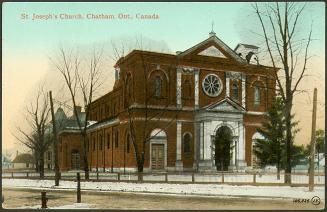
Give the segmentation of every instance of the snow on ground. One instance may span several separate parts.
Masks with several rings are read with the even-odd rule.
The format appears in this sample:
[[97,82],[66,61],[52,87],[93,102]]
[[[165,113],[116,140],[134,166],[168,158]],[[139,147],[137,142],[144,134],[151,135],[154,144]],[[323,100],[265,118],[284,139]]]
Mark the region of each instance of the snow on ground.
[[[325,200],[325,190],[323,186],[315,187],[315,192],[309,192],[307,187],[274,186],[256,186],[244,185],[240,186],[220,184],[188,184],[154,183],[137,183],[115,182],[81,182],[81,190],[105,191],[126,192],[157,193],[174,194],[196,195],[213,196],[233,196],[275,198],[311,198],[315,195]],[[4,188],[28,188],[42,190],[62,190],[64,189],[75,190],[77,186],[77,182],[67,181],[60,181],[60,185],[58,187],[54,186],[54,180],[39,180],[17,179],[2,179],[2,184]]]
[[91,204],[83,203],[75,203],[73,204],[69,205],[65,205],[54,207],[49,208],[51,209],[82,209],[93,208]]
[[[76,203],[69,205],[65,205],[53,207],[48,207],[48,209],[87,209],[92,208],[94,209],[91,204],[83,203]],[[36,205],[32,206],[23,206],[16,209],[41,209],[41,205]]]
[[[237,183],[241,182],[245,182],[252,183],[254,178],[252,174],[237,174],[224,174],[224,182],[233,182]],[[256,182],[263,183],[284,183],[284,176],[282,173],[280,176],[280,180],[278,180],[276,175],[270,174],[256,174]],[[222,182],[222,178],[221,174],[205,174],[207,175],[199,174],[194,174],[195,182],[210,182],[214,183],[218,182]],[[192,182],[192,175],[188,174],[168,174],[168,181],[181,182]],[[144,175],[143,180],[148,182],[155,181],[165,181],[165,174],[157,174],[155,175]],[[307,175],[300,175],[292,174],[292,183],[307,184],[309,179]],[[117,173],[104,173],[98,172],[98,178],[101,180],[118,180],[118,176]],[[137,174],[120,174],[120,180],[137,180]],[[61,175],[63,180],[68,179],[76,179],[76,173],[72,172],[62,172]],[[322,176],[315,176],[315,183],[320,184],[325,184],[325,175]],[[26,177],[26,173],[14,173],[14,177]],[[95,173],[90,173],[90,179],[97,179],[97,174]],[[11,177],[11,173],[2,173],[3,178],[7,177]],[[53,177],[55,173],[45,173],[45,177]],[[34,177],[40,175],[37,173],[29,173],[29,176]],[[84,173],[81,173],[81,178],[84,179]]]

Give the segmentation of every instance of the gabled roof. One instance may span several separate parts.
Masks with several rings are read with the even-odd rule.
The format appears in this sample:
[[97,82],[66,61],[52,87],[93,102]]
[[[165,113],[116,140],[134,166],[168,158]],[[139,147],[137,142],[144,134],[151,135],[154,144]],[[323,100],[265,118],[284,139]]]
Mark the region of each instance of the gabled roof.
[[236,61],[240,63],[245,64],[247,63],[246,60],[242,58],[236,53],[227,45],[215,35],[212,35],[207,39],[190,48],[179,54],[177,55],[180,57],[182,57],[192,53],[199,49],[199,48],[212,42],[219,46],[222,49],[232,58],[236,60]]
[[25,154],[20,154],[16,156],[14,160],[13,159],[12,163],[34,163],[34,159],[32,155],[27,153],[23,153]]
[[233,112],[245,112],[245,108],[240,105],[228,97],[226,97],[226,98],[218,102],[216,102],[205,107],[204,108],[205,110],[210,111],[216,111]]
[[260,48],[254,45],[246,44],[239,43],[239,45],[238,43],[234,50],[235,52],[237,50],[239,46],[243,46],[247,48],[255,49],[259,49]]

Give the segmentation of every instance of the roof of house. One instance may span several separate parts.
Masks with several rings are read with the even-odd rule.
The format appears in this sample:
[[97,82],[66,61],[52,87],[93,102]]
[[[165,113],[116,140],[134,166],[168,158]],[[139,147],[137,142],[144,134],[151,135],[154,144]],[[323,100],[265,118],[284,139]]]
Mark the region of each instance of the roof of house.
[[12,163],[34,163],[34,159],[32,155],[27,153],[23,153],[25,154],[20,154],[16,156],[14,160],[13,159]]
[[243,46],[247,48],[256,49],[260,48],[254,45],[246,44],[239,43],[239,45],[238,43],[234,50],[235,52],[237,50],[239,46]]

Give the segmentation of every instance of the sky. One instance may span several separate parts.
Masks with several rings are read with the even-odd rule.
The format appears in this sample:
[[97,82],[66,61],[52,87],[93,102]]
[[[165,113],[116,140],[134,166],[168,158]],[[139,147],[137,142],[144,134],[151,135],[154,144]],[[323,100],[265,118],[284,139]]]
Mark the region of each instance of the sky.
[[[15,125],[21,122],[21,112],[31,92],[50,70],[49,55],[62,43],[86,45],[105,42],[122,37],[139,35],[154,40],[166,43],[172,52],[183,51],[206,39],[212,28],[216,32],[217,36],[233,49],[239,43],[246,43],[248,40],[245,32],[247,23],[245,13],[250,7],[250,3],[130,3],[107,3],[103,2],[91,3],[19,3],[7,2],[3,4],[2,19],[2,90],[2,149],[18,149],[22,148],[12,135]],[[303,129],[298,134],[296,142],[300,144],[308,143],[310,139],[310,131],[312,104],[312,92],[314,84],[318,89],[318,113],[317,128],[324,128],[325,114],[324,103],[325,65],[325,18],[324,3],[309,3],[313,6],[310,12],[311,18],[314,22],[314,35],[316,39],[310,48],[314,56],[309,65],[312,71],[312,77],[307,79],[301,86],[306,89],[308,93],[298,95],[295,100],[294,107],[296,117],[300,122],[299,127]],[[86,19],[87,14],[92,15],[107,14],[114,15],[116,19]],[[59,14],[75,15],[79,14],[85,18],[71,20],[61,19]],[[148,15],[158,15],[159,19],[137,19],[141,14]],[[130,15],[134,19],[119,19],[119,14],[126,16]],[[36,16],[41,17],[48,17],[48,19],[32,19]],[[107,72],[112,73],[113,69],[110,65]],[[113,82],[112,75],[108,82]]]

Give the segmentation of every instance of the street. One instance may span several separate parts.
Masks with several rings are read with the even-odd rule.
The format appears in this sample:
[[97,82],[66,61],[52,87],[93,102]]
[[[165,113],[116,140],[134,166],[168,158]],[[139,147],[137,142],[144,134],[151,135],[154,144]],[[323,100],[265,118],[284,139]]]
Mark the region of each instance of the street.
[[[260,199],[228,197],[207,197],[203,196],[155,194],[141,194],[117,192],[102,192],[82,191],[82,203],[86,203],[88,208],[107,209],[132,209],[149,210],[149,209],[168,210],[244,210],[308,210],[312,209],[315,210],[324,208],[324,202],[322,202],[318,205],[314,205],[310,202],[294,202],[293,199],[274,199],[260,198]],[[6,188],[2,190],[4,197],[4,202],[2,207],[7,209],[20,208],[35,208],[36,206],[41,204],[40,196],[41,196],[40,190]],[[47,191],[48,203],[48,207],[52,208],[60,206],[71,205],[76,202],[76,193],[73,191]]]

